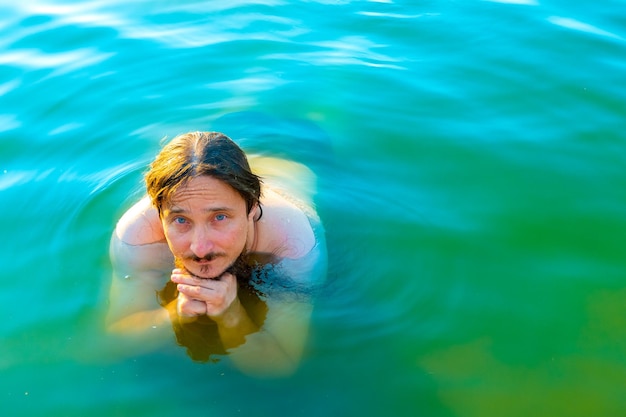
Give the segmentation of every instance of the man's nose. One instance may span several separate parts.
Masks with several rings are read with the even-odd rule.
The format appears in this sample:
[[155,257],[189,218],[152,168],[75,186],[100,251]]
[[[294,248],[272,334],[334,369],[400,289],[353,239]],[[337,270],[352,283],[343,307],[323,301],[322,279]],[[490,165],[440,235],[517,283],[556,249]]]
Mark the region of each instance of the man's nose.
[[203,257],[208,254],[212,253],[214,248],[213,238],[211,230],[205,227],[196,227],[194,230],[190,247],[190,249],[195,255],[199,257]]

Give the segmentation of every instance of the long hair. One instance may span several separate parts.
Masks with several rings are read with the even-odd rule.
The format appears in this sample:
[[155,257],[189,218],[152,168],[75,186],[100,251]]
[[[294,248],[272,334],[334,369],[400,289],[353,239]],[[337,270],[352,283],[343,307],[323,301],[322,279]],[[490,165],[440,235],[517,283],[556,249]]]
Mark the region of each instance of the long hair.
[[184,185],[191,179],[202,176],[210,176],[225,182],[238,192],[246,202],[247,214],[259,202],[261,190],[261,179],[251,171],[246,155],[236,143],[222,133],[216,132],[190,132],[176,137],[163,147],[150,166],[150,170],[146,173],[145,178],[147,192],[153,204],[161,216],[165,206],[170,203],[172,195],[180,186]]

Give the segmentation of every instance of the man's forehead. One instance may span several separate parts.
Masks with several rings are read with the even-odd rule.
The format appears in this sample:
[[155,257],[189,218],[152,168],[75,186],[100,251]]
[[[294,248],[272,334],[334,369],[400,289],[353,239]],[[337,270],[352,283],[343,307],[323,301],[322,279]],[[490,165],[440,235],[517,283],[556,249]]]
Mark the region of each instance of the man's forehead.
[[231,207],[236,208],[243,204],[245,207],[245,200],[234,188],[224,181],[210,176],[199,176],[191,179],[182,184],[170,193],[163,202],[163,209],[170,211],[174,209],[178,211],[184,209],[194,203],[203,202],[207,207],[217,206],[225,208]]

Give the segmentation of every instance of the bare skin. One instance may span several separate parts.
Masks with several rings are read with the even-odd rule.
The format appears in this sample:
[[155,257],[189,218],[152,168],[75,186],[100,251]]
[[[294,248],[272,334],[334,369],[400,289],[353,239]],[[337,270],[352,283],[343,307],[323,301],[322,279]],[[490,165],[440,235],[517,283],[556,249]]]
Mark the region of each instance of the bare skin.
[[[142,199],[127,211],[118,223],[111,242],[111,256],[114,266],[107,325],[110,332],[135,338],[140,343],[158,343],[171,335],[171,316],[187,323],[205,315],[217,323],[219,335],[233,362],[244,371],[253,374],[287,374],[293,372],[300,361],[307,335],[312,306],[305,302],[283,302],[267,299],[268,312],[262,329],[258,329],[242,307],[238,297],[236,277],[226,271],[243,250],[252,253],[271,254],[288,261],[291,278],[305,284],[310,278],[311,265],[325,254],[325,248],[319,247],[309,221],[301,209],[283,196],[290,188],[301,203],[310,205],[311,174],[305,167],[291,162],[266,158],[250,159],[253,170],[264,177],[261,202],[263,211],[262,219],[257,205],[247,214],[244,199],[227,184],[211,177],[197,177],[179,189],[160,217],[147,198]],[[162,288],[168,278],[177,285],[178,297],[163,309],[157,302],[154,293]],[[281,168],[282,177],[272,176],[277,166]]]

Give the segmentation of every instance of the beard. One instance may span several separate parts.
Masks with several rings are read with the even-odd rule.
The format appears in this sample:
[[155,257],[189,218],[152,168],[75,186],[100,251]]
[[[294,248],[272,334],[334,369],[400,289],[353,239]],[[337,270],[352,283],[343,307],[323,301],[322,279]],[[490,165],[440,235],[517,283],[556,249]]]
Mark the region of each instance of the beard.
[[250,268],[248,264],[248,254],[246,249],[244,248],[234,261],[222,271],[220,273],[210,277],[205,277],[197,275],[187,269],[184,265],[184,260],[188,259],[193,261],[206,260],[213,260],[220,255],[210,254],[204,257],[191,256],[186,258],[175,257],[174,261],[175,267],[180,269],[192,276],[199,279],[210,279],[217,280],[225,273],[230,273],[239,278],[243,277],[248,273]]

